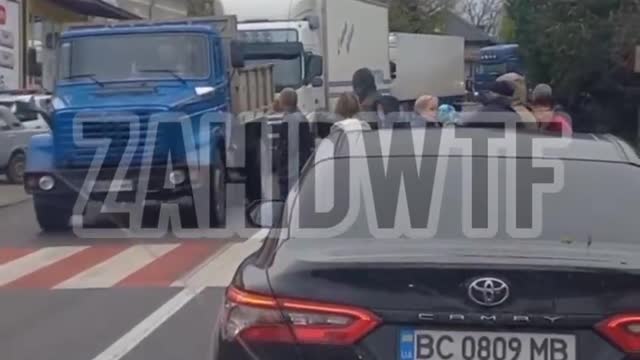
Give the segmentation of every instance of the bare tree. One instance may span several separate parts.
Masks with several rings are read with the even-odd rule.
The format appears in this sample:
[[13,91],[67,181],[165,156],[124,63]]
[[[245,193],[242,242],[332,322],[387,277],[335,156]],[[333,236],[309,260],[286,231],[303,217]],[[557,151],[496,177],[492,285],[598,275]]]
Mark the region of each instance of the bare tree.
[[440,16],[444,10],[452,8],[456,0],[386,0],[390,7],[390,25],[393,31],[410,32],[420,33],[427,32],[431,32],[437,27]]
[[214,15],[214,0],[186,0],[187,12],[188,16],[199,16]]
[[503,9],[504,4],[504,0],[463,0],[462,7],[463,13],[472,24],[482,29],[490,34],[496,34]]

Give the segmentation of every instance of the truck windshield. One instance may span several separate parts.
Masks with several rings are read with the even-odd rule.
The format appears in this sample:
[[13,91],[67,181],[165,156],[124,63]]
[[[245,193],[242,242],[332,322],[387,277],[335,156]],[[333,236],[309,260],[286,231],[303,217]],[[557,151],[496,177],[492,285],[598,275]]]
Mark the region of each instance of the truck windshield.
[[265,51],[263,56],[252,55],[246,62],[249,65],[274,64],[274,73],[273,73],[276,90],[279,91],[286,87],[298,88],[302,85],[303,75],[303,63],[302,52],[299,57],[291,58],[285,58],[281,54],[277,54],[277,43],[295,43],[299,41],[298,31],[292,29],[264,29],[260,30],[244,30],[240,32],[240,37],[249,44],[274,44],[274,52]]
[[503,74],[507,72],[507,67],[505,63],[500,63],[498,64],[482,64],[478,65],[477,69],[477,73],[480,74],[490,75]]
[[[143,80],[175,80],[177,76],[182,79],[202,79],[209,76],[209,55],[207,38],[199,34],[134,34],[84,37],[64,40],[61,45],[58,80],[87,82],[92,78],[101,82]],[[108,62],[104,58],[105,50],[109,53]]]

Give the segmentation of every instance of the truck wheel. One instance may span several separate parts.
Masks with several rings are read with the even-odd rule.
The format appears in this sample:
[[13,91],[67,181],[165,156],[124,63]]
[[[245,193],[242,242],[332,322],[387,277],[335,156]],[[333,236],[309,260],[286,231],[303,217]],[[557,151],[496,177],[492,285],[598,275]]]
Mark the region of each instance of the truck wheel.
[[10,159],[8,164],[6,174],[9,182],[14,184],[18,184],[23,183],[24,179],[24,175],[26,162],[26,157],[24,153],[18,152],[13,155]]
[[37,220],[42,230],[46,232],[57,232],[67,230],[70,228],[70,220],[73,210],[73,202],[69,203],[70,202],[57,198],[42,198],[34,195],[34,206]]
[[210,206],[210,227],[224,227],[226,220],[226,174],[224,162],[222,160],[218,150],[214,158],[215,163],[212,167],[211,172]]

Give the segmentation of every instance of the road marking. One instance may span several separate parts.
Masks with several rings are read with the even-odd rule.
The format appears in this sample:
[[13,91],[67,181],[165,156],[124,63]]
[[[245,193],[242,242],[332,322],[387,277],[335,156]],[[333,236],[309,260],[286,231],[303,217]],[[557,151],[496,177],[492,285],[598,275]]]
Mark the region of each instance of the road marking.
[[61,283],[54,287],[56,289],[91,289],[112,287],[130,275],[179,246],[179,244],[162,244],[160,245],[136,245],[105,261]]
[[204,290],[204,288],[194,289],[187,288],[180,292],[146,318],[92,360],[118,360],[122,358],[126,355],[168,319]]
[[38,249],[22,248],[9,248],[5,249],[0,249],[0,265],[4,264],[22,257],[36,251]]
[[168,286],[173,282],[180,278],[183,274],[202,262],[214,252],[221,248],[222,242],[190,242],[182,244],[168,253],[132,274],[116,284],[119,287],[134,287],[143,285],[148,286]]
[[63,246],[59,247],[44,248],[16,259],[0,266],[0,286],[3,286],[33,272],[57,262],[87,248],[86,246]]
[[6,285],[5,288],[50,288],[64,281],[77,274],[90,268],[96,264],[106,260],[125,250],[129,246],[123,245],[114,245],[110,246],[95,246],[84,249],[74,254],[22,277]]
[[178,281],[172,284],[172,286],[182,287],[183,286],[195,288],[204,287],[225,287],[229,285],[235,272],[242,261],[248,256],[259,249],[262,244],[263,240],[268,234],[268,230],[260,230],[244,242],[234,244],[222,251],[210,257],[209,261],[198,270]]

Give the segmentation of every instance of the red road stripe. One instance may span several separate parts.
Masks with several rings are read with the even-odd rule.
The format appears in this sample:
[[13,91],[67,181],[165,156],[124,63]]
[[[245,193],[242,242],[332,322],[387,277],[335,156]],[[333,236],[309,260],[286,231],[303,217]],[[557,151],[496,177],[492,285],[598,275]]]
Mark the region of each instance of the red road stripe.
[[8,248],[6,249],[0,249],[0,265],[4,264],[22,257],[34,252],[38,249],[20,248]]
[[190,270],[203,262],[216,251],[222,247],[223,242],[190,242],[181,244],[181,245],[119,282],[116,286],[125,287],[150,286],[169,286]]
[[111,246],[93,246],[80,251],[64,259],[31,273],[4,286],[6,288],[50,288],[122,252],[130,246],[126,245],[113,245]]

